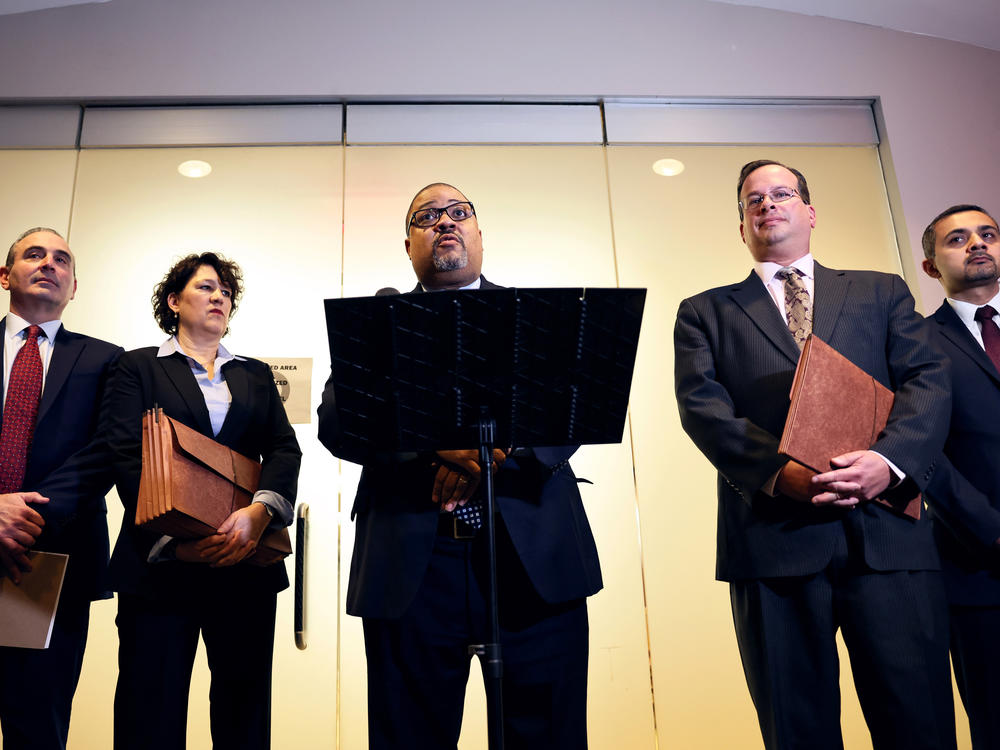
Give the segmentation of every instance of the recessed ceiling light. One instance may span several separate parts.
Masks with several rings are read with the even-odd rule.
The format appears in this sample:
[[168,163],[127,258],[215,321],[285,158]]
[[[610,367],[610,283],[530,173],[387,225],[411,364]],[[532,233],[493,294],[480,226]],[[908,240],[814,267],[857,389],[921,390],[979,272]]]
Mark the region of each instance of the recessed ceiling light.
[[212,167],[208,162],[197,160],[189,160],[180,164],[177,169],[180,174],[186,177],[193,178],[200,178],[206,176],[211,173]]
[[663,176],[674,176],[678,175],[684,171],[685,165],[679,160],[671,158],[656,160],[652,166],[652,170],[657,174]]

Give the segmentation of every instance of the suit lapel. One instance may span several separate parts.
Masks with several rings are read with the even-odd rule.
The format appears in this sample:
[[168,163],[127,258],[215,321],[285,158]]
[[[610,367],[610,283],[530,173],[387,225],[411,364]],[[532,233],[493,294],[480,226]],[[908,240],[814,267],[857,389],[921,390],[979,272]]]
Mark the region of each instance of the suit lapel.
[[941,327],[941,333],[982,368],[988,376],[1000,385],[1000,375],[984,350],[946,300],[934,313],[933,318]]
[[752,271],[748,278],[731,290],[731,298],[771,342],[794,363],[798,362],[800,352],[795,342],[773,300],[756,272]]
[[66,330],[65,326],[60,326],[56,336],[54,347],[45,379],[45,384],[40,403],[36,423],[41,423],[50,407],[55,401],[60,391],[65,384],[74,366],[86,347],[85,339]]
[[168,356],[156,358],[168,379],[174,385],[183,401],[195,419],[199,431],[208,436],[213,435],[210,417],[203,396],[186,358],[181,354],[176,352]]
[[830,341],[849,289],[851,282],[844,272],[828,269],[816,263],[814,267],[813,332],[826,343]]

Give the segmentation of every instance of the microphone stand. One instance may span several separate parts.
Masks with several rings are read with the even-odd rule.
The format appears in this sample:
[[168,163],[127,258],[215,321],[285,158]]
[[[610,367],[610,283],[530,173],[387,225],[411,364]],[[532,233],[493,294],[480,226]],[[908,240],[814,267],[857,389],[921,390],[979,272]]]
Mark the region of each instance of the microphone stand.
[[486,504],[483,531],[486,535],[488,564],[487,595],[487,616],[489,623],[489,641],[483,644],[473,644],[468,647],[469,654],[478,656],[483,666],[485,690],[487,699],[488,741],[489,750],[504,750],[503,729],[502,682],[503,666],[500,641],[497,592],[495,525],[494,521],[495,493],[492,469],[492,462],[495,437],[496,423],[489,415],[486,407],[481,407],[478,426],[479,440],[479,463]]

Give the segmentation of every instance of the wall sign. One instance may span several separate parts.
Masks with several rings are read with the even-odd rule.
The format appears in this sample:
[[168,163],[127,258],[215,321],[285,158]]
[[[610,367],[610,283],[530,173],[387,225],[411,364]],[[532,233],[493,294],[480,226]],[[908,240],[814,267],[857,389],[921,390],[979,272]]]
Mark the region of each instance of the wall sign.
[[268,363],[271,368],[273,377],[291,424],[311,424],[311,390],[312,358],[271,358],[261,357],[263,361]]

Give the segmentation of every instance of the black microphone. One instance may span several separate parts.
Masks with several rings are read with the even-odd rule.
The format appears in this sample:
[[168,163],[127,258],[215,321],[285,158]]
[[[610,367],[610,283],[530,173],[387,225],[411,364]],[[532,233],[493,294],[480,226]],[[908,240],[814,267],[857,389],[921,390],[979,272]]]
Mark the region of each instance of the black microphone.
[[391,287],[385,287],[378,290],[375,294],[375,296],[380,296],[399,295],[400,293],[398,289]]

